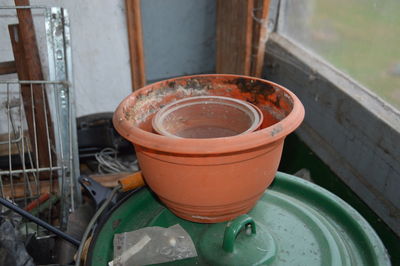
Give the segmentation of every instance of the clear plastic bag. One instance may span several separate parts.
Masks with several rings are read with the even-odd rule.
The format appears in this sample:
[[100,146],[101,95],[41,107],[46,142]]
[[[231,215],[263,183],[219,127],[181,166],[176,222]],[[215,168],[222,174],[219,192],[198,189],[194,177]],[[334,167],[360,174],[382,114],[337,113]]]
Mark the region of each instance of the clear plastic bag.
[[197,256],[197,254],[193,241],[187,232],[178,224],[168,228],[156,227],[147,227],[135,231],[122,233],[123,234],[115,234],[114,239],[114,260],[108,264],[114,266],[135,265],[144,265],[168,262]]

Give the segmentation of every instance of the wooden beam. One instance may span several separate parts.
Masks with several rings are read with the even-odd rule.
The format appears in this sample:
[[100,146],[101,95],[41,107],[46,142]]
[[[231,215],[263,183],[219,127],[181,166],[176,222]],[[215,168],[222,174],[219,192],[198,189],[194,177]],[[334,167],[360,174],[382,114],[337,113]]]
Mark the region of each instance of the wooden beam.
[[[0,157],[3,156],[8,156],[9,154],[14,155],[18,155],[20,152],[22,148],[22,144],[18,142],[14,143],[11,143],[11,147],[9,147],[8,143],[6,144],[0,145]],[[14,131],[9,137],[8,133],[4,133],[0,134],[0,140],[1,142],[8,141],[8,140],[10,136],[13,140],[14,139],[20,136],[14,136]],[[24,142],[24,151],[28,151],[32,150],[31,145],[30,147],[29,142],[25,141]],[[27,131],[22,132],[24,138],[29,137],[29,132]],[[19,134],[18,132],[17,135]]]
[[91,178],[102,185],[103,186],[112,188],[118,185],[118,180],[120,179],[128,176],[134,174],[133,172],[128,172],[124,173],[118,173],[110,174],[94,175],[90,175],[90,179]]
[[[38,46],[37,45],[34,25],[31,10],[28,8],[17,9],[17,15],[19,23],[19,27],[20,35],[22,44],[25,54],[25,63],[27,67],[28,73],[30,80],[43,80],[43,76],[40,59]],[[30,4],[29,0],[15,0],[15,6],[29,6]]]
[[146,82],[145,65],[145,61],[143,43],[142,27],[141,18],[141,13],[140,0],[126,0],[126,12],[128,35],[129,47],[130,51],[131,73],[132,85],[132,89],[135,90],[145,86]]
[[[30,187],[32,192],[32,196],[38,196],[42,194],[49,193],[58,193],[59,189],[58,181],[54,179],[51,183],[49,180],[41,180],[37,183],[33,181],[30,181]],[[14,198],[23,198],[30,195],[29,194],[25,183],[17,183],[12,186],[9,184],[3,184],[3,187],[2,192],[5,192],[4,193],[3,197]]]
[[216,44],[216,72],[219,73],[240,74],[249,75],[251,66],[251,51],[252,39],[253,19],[252,14],[254,6],[254,0],[217,0],[217,21]]
[[8,61],[6,62],[1,62],[0,65],[0,75],[10,74],[18,72],[16,70],[16,68],[15,61]]
[[254,18],[255,22],[253,28],[252,54],[252,58],[250,76],[261,77],[262,73],[265,55],[265,49],[266,43],[268,39],[268,19],[270,3],[270,0],[256,0],[254,11]]

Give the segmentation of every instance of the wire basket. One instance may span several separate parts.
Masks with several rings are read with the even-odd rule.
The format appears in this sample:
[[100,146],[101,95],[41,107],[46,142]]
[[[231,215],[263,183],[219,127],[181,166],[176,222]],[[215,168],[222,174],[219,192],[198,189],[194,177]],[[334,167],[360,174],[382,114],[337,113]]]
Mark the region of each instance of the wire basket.
[[[31,7],[0,7],[0,11],[22,8],[29,8],[43,14],[45,31],[46,53],[47,62],[43,63],[48,69],[47,80],[27,81],[4,79],[0,76],[0,196],[9,200],[51,224],[65,230],[69,214],[78,206],[81,201],[80,189],[78,185],[79,167],[73,89],[72,82],[70,36],[68,15],[65,9],[61,8]],[[35,233],[40,237],[46,237],[51,236],[48,232],[31,223],[26,222],[22,227],[25,234]],[[0,213],[3,215],[9,210],[2,208]]]

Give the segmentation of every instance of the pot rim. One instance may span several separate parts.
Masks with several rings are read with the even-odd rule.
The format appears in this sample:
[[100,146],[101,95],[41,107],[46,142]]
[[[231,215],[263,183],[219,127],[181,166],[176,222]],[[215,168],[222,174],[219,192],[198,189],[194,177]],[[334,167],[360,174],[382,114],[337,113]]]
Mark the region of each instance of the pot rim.
[[[273,82],[259,78],[242,75],[224,74],[203,74],[197,75],[182,76],[161,81],[147,85],[129,95],[120,103],[115,112],[113,118],[113,123],[115,128],[119,134],[134,144],[150,149],[163,152],[185,154],[215,154],[228,153],[252,149],[269,144],[285,137],[296,129],[300,125],[304,118],[305,112],[304,107],[296,95],[284,87]],[[159,84],[182,79],[203,78],[201,77],[219,78],[241,78],[255,80],[270,84],[281,89],[291,97],[293,101],[293,108],[289,114],[282,120],[266,128],[245,134],[227,137],[203,139],[177,138],[172,138],[145,131],[136,126],[125,117],[124,111],[134,97],[141,91],[150,89]]]

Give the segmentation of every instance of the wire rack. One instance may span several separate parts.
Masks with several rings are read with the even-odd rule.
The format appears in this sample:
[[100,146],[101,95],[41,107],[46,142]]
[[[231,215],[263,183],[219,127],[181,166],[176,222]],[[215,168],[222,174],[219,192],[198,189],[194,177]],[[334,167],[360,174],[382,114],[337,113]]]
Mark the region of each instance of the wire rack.
[[[72,80],[71,54],[69,24],[69,18],[66,10],[62,8],[32,7],[0,7],[0,11],[21,8],[28,8],[41,11],[44,17],[47,53],[48,79],[35,81],[3,80],[0,75],[0,196],[9,200],[51,224],[65,230],[69,215],[81,202],[80,190],[78,185],[79,167],[74,102]],[[47,237],[51,235],[34,224],[26,222],[20,228],[26,235],[33,232],[40,237]],[[2,207],[0,214],[4,215],[9,211]],[[37,95],[46,100],[38,101]],[[38,116],[38,109],[45,114]]]

